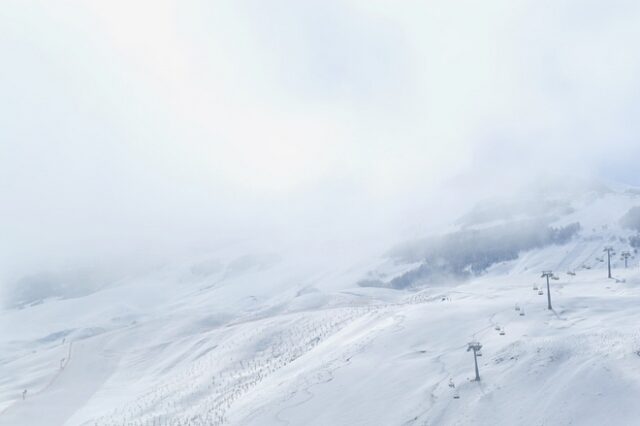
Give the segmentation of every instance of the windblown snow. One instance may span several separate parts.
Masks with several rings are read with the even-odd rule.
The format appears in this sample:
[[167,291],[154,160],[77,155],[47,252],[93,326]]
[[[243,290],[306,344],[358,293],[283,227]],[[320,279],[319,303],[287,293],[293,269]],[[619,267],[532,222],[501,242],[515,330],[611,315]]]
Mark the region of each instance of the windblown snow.
[[[0,349],[0,425],[14,426],[63,425],[534,425],[637,425],[640,412],[640,271],[630,239],[637,231],[620,226],[619,219],[640,202],[636,192],[615,191],[588,194],[548,220],[555,228],[578,222],[581,230],[569,240],[519,251],[516,258],[494,263],[481,273],[451,279],[422,277],[415,284],[397,288],[386,284],[420,265],[356,247],[320,250],[313,253],[299,250],[257,254],[240,245],[199,258],[120,278],[87,294],[10,303],[1,311],[2,345]],[[481,381],[475,381],[473,353],[466,350],[470,341],[480,341],[482,357],[477,357]],[[547,288],[540,272],[551,269],[557,278],[550,281],[552,310],[547,309]],[[607,275],[606,245],[614,248],[611,280]],[[631,253],[627,269],[619,255],[625,250]],[[374,276],[378,285],[361,285]]]

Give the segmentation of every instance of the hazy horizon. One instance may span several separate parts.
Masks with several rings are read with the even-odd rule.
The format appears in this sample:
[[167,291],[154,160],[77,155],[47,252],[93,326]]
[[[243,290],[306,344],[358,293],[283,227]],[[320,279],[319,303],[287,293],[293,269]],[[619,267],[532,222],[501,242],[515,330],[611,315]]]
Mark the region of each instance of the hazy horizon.
[[0,18],[0,426],[303,426],[549,425],[636,425],[640,416],[640,268],[640,48],[640,1],[446,0],[2,0]]
[[284,0],[267,4],[255,1],[229,2],[186,1],[5,2],[0,13],[0,51],[3,56],[0,161],[3,244],[0,254],[5,272],[24,273],[32,269],[127,259],[164,258],[247,238],[297,240],[352,234],[350,240],[390,238],[412,226],[427,230],[481,198],[504,195],[550,174],[640,184],[634,161],[640,154],[635,116],[640,106],[639,88],[640,54],[629,41],[639,36],[640,5],[626,1],[610,3],[508,1],[448,3],[444,2],[326,1],[299,2]]

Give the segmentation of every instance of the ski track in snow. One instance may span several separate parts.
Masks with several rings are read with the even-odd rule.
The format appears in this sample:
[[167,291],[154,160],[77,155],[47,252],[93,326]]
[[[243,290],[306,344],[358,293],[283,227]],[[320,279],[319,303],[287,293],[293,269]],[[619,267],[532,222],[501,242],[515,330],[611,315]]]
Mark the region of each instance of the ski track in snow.
[[[594,232],[589,228],[586,237],[565,245],[533,250],[470,282],[424,289],[416,292],[360,288],[322,289],[321,281],[340,278],[337,272],[316,273],[293,290],[256,292],[255,282],[265,271],[228,273],[174,291],[164,304],[152,304],[144,309],[117,305],[111,313],[92,313],[90,306],[107,306],[123,299],[126,289],[96,294],[94,302],[54,301],[20,311],[5,311],[0,319],[4,325],[36,318],[27,326],[13,336],[3,350],[0,425],[15,426],[63,425],[78,426],[352,425],[564,425],[635,424],[640,412],[640,332],[636,327],[640,316],[640,271],[613,263],[615,279],[606,279],[606,262],[599,261],[604,245],[622,246],[609,230]],[[48,309],[68,310],[85,322],[82,326],[46,323]],[[69,336],[64,364],[59,364],[62,348],[39,336],[59,335],[60,330],[89,330],[85,335]],[[465,349],[472,339],[483,343],[482,356],[478,358],[481,382],[473,382],[473,356]],[[547,289],[539,271],[552,268],[562,278],[551,281],[552,311],[547,310]],[[113,319],[131,315],[136,320],[125,324]],[[532,290],[532,282],[544,290],[543,296]],[[26,401],[19,393],[29,385]],[[142,283],[139,294],[149,294]]]
[[[94,425],[148,425],[179,424],[200,425],[235,424],[234,418],[240,424],[259,424],[273,410],[273,421],[277,424],[295,425],[295,413],[317,397],[314,389],[330,385],[338,371],[355,361],[380,334],[401,336],[408,331],[405,324],[407,316],[406,310],[426,305],[433,305],[454,311],[458,302],[455,296],[477,296],[477,291],[449,291],[449,299],[441,302],[442,296],[425,291],[408,297],[404,301],[360,307],[344,307],[235,322],[223,328],[233,331],[230,339],[224,340],[209,348],[207,342],[200,340],[193,348],[197,354],[189,366],[176,374],[179,362],[168,370],[173,372],[170,380],[152,386],[133,400],[105,414],[77,424]],[[269,405],[241,415],[234,407],[235,403],[244,398],[280,372],[300,363],[326,341],[364,320],[373,325],[374,329],[365,339],[361,337],[351,344],[343,345],[337,353],[331,351],[329,358],[286,384],[289,389],[285,398],[273,400]],[[433,355],[433,350],[425,340],[425,344],[429,349],[425,354],[433,366],[430,372],[433,382],[425,390],[425,400],[419,402],[400,424],[438,424],[440,418],[445,424],[449,421],[443,411],[433,412],[436,407],[452,404],[452,392],[445,384],[450,378],[461,374],[445,360],[451,353],[464,352],[467,343],[463,341],[460,345],[439,349],[443,352]],[[531,295],[529,285],[520,285],[518,292],[523,296],[496,298],[478,297],[500,307],[486,313],[486,324],[469,331],[465,340],[489,340],[497,334],[495,328],[498,324],[509,332],[512,325],[529,318],[518,316],[513,307],[517,303],[531,315],[536,311],[530,308],[535,303],[544,307],[547,298]],[[26,402],[37,405],[75,364],[80,357],[89,355],[70,351],[74,343],[69,342],[69,353],[64,366],[42,390],[29,396]],[[588,320],[581,316],[568,317],[555,311],[540,324],[557,330],[570,329]],[[234,357],[236,351],[262,338],[266,334],[268,338],[266,351],[259,351],[252,357]],[[0,424],[13,424],[19,413],[33,408],[19,401],[1,413]],[[479,390],[479,395],[486,394],[483,383],[474,384],[462,381],[456,385],[463,399],[471,384]],[[215,369],[216,353],[221,350],[229,354],[227,365]],[[470,417],[465,413],[452,424],[464,424]],[[572,294],[568,289],[576,284],[565,284],[565,289],[554,294]],[[206,380],[195,379],[203,375],[208,375]],[[472,365],[463,374],[469,376]],[[179,413],[194,413],[187,417]],[[85,341],[103,338],[98,336]],[[183,418],[180,422],[171,419]],[[64,421],[72,417],[68,414]]]

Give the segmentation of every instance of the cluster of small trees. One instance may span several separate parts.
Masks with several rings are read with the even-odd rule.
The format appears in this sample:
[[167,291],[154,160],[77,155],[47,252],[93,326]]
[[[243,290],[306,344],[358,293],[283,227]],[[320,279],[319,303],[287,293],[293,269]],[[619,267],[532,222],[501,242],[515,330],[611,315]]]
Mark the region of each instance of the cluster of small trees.
[[[547,221],[535,220],[522,220],[476,230],[463,230],[439,237],[413,241],[396,248],[391,254],[407,262],[422,262],[421,265],[393,279],[385,285],[395,288],[408,288],[444,277],[466,277],[483,272],[492,265],[501,262],[517,259],[521,252],[554,244],[564,244],[572,238],[582,229],[578,222],[559,227],[548,226]],[[382,286],[386,283],[372,282],[362,282],[363,286]]]
[[[293,314],[271,319],[236,325],[227,338],[222,336],[214,349],[190,362],[186,368],[139,396],[132,402],[92,422],[96,426],[130,425],[135,426],[215,426],[229,423],[229,413],[234,403],[275,372],[285,367],[313,349],[330,335],[335,333],[357,318],[372,311],[375,306],[334,308],[315,313]],[[248,356],[238,358],[240,353]]]

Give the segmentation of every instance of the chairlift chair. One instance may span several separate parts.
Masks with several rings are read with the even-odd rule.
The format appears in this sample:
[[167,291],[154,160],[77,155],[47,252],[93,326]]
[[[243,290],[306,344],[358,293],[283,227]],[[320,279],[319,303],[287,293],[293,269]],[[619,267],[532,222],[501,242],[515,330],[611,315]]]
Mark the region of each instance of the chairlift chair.
[[506,333],[504,329],[505,328],[501,329],[499,335],[505,335]]
[[542,289],[541,288],[538,292],[538,295],[544,295],[544,293]]

